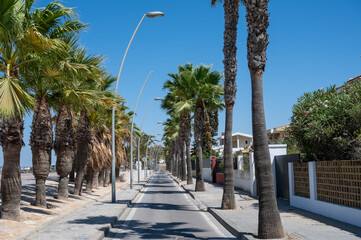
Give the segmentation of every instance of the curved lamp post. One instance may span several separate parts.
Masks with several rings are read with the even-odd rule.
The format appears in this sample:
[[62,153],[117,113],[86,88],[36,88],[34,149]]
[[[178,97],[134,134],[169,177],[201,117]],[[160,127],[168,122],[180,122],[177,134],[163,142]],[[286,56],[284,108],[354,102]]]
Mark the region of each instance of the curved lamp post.
[[140,129],[140,135],[138,139],[138,148],[137,146],[138,150],[137,161],[138,167],[137,165],[138,169],[138,183],[140,183],[140,170],[141,166],[140,161],[140,142],[142,135],[142,129],[144,122],[145,119],[150,108],[150,107],[154,101],[159,101],[163,99],[161,98],[157,97],[159,98],[154,98],[150,103],[146,111],[142,120],[141,126]]
[[[130,189],[134,188],[133,187],[133,133],[134,123],[134,119],[136,112],[137,106],[141,95],[145,85],[150,76],[153,72],[151,71],[148,75],[145,81],[144,82],[139,94],[137,100],[133,113],[132,119],[131,132],[131,150],[130,148],[131,154],[130,179]],[[138,180],[139,182],[139,179]]]
[[[137,26],[131,38],[124,55],[121,64],[118,74],[116,84],[114,91],[114,93],[116,93],[118,88],[119,80],[121,74],[125,59],[127,55],[129,48],[138,29],[142,22],[146,16],[150,18],[160,17],[164,17],[164,13],[157,11],[153,11],[155,12],[149,12],[143,15],[143,16],[141,20]],[[115,136],[114,129],[115,125],[114,121],[115,115],[115,107],[112,107],[112,203],[116,203],[115,184]]]

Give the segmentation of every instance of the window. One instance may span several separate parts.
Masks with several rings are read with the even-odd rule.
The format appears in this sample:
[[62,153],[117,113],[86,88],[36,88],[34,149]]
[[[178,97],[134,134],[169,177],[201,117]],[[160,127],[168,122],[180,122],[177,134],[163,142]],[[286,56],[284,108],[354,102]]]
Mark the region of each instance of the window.
[[245,141],[245,144],[248,144],[248,141]]

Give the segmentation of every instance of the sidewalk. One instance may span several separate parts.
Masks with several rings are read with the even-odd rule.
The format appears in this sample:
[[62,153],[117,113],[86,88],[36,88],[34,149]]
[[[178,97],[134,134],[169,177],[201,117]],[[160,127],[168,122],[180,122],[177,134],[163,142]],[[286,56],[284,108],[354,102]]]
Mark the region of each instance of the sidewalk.
[[[4,220],[0,219],[0,240],[24,239],[28,239],[35,236],[35,234],[44,230],[50,228],[54,225],[58,225],[62,222],[77,214],[84,216],[88,215],[85,212],[92,208],[95,205],[101,203],[109,203],[111,198],[111,185],[104,187],[101,186],[91,192],[83,192],[81,196],[77,196],[69,194],[69,200],[61,200],[54,198],[57,194],[58,181],[54,178],[49,178],[46,182],[46,191],[48,207],[47,209],[37,207],[32,205],[35,200],[35,181],[22,186],[22,190],[20,208],[20,220],[16,221]],[[125,173],[125,182],[116,182],[117,201],[123,201],[122,204],[131,201],[133,197],[139,192],[139,187],[135,183],[133,191],[129,189],[129,173]],[[74,183],[69,183],[69,191],[73,193]],[[139,186],[143,186],[145,183],[143,180]],[[137,182],[137,178],[135,176],[134,183]],[[53,239],[59,239],[58,235]]]
[[86,240],[93,239],[102,239],[112,226],[124,212],[148,181],[150,179],[142,180],[139,184],[133,183],[133,189],[129,189],[129,184],[116,193],[117,204],[111,203],[111,195],[91,206],[64,219],[49,226],[43,231],[24,239],[43,240],[53,239],[62,240],[75,239],[79,240],[82,239]]
[[[173,177],[173,179],[177,182],[189,193],[191,197],[200,202],[201,209],[202,205],[224,226],[234,235],[242,239],[257,239],[258,223],[258,200],[254,198],[247,193],[243,191],[235,189],[237,210],[222,210],[220,209],[223,192],[223,185],[214,184],[205,182],[206,192],[194,192],[194,185],[186,185],[186,182],[181,182]],[[299,209],[290,206],[287,200],[278,199],[278,205],[282,220],[283,225],[287,234],[287,239],[304,239],[327,240],[340,239],[355,240],[361,238],[361,228],[312,213]],[[195,184],[195,179],[192,180]]]

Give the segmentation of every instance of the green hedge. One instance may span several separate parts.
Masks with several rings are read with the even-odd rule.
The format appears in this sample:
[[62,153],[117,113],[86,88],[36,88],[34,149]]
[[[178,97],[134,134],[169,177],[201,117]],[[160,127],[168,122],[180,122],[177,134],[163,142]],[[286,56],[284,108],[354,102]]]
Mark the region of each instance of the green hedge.
[[289,141],[295,143],[301,152],[305,154],[306,160],[310,161],[317,160],[321,161],[326,160],[340,160],[361,159],[360,153],[361,147],[361,81],[345,84],[345,86],[338,89],[332,86],[325,90],[321,89],[310,93],[306,93],[298,99],[297,104],[293,106],[291,121],[290,126],[288,129],[290,136]]

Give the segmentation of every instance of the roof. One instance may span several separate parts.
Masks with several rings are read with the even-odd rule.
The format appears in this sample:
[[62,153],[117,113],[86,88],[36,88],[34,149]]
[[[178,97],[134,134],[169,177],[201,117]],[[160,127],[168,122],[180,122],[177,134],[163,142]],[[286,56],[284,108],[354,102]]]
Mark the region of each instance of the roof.
[[[348,83],[359,80],[361,80],[361,74],[359,74],[355,76],[350,78],[347,82]],[[341,89],[345,86],[343,85],[339,87],[337,87],[337,90]]]
[[285,129],[289,127],[289,124],[285,125],[273,128],[267,130],[267,133],[277,133],[285,131]]
[[[253,137],[252,135],[239,132],[235,132],[237,133],[232,133],[232,138],[234,136],[238,136],[236,135],[250,138],[254,138]],[[216,139],[222,139],[225,137],[223,136],[220,137]]]

